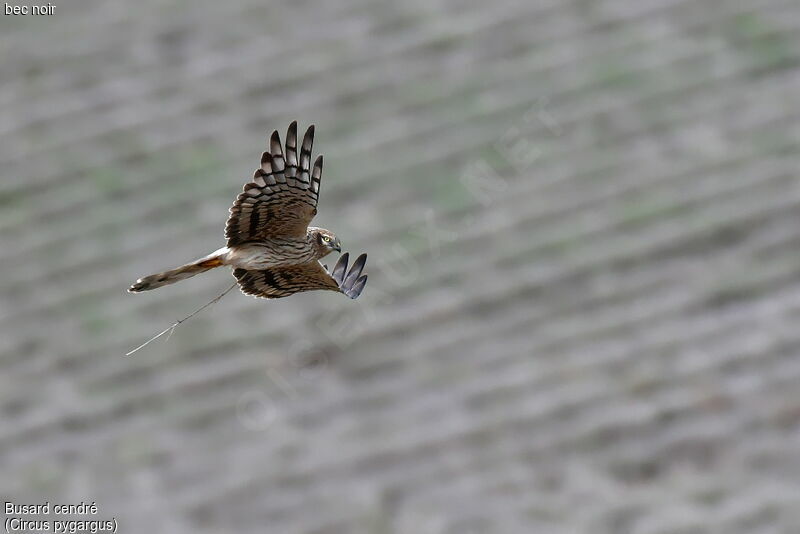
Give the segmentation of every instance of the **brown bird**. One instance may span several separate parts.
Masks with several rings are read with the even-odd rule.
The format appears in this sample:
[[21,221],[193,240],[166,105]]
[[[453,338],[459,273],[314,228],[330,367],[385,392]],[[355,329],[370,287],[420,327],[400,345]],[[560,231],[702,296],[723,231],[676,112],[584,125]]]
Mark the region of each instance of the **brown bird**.
[[304,135],[298,160],[297,147],[297,122],[292,122],[288,129],[284,154],[279,134],[276,130],[270,138],[268,150],[263,153],[260,168],[256,169],[252,182],[246,184],[231,208],[225,231],[227,246],[181,267],[139,278],[127,291],[136,293],[168,285],[214,268],[229,265],[243,293],[264,298],[278,298],[309,290],[331,290],[340,292],[355,300],[360,295],[367,281],[367,275],[362,273],[367,257],[365,253],[359,256],[348,272],[349,253],[342,254],[331,273],[319,260],[334,251],[341,252],[341,243],[334,233],[326,229],[308,226],[316,214],[323,161],[322,155],[318,156],[311,168],[311,153],[315,126],[310,126]]

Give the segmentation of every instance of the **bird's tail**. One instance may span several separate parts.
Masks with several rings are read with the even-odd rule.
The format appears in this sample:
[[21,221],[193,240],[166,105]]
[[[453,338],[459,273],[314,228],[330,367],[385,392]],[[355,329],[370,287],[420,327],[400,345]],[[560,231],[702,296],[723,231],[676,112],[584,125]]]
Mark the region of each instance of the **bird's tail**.
[[223,265],[222,258],[224,252],[221,250],[177,268],[162,272],[149,275],[139,279],[128,289],[128,292],[136,293],[150,290],[174,283],[191,277],[206,271]]

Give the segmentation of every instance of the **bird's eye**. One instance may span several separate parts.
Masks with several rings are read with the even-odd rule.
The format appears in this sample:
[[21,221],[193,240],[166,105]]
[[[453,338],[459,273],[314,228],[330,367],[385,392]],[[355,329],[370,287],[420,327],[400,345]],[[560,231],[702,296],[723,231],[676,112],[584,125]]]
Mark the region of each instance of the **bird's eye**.
[[327,243],[331,241],[330,237],[326,236],[324,236],[322,237],[323,241]]

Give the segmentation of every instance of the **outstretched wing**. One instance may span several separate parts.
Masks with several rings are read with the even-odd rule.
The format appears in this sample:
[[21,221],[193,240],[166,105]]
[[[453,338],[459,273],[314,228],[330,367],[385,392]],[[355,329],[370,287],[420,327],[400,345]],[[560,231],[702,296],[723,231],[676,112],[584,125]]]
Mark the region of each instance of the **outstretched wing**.
[[248,241],[256,241],[271,237],[305,237],[308,225],[316,214],[323,161],[321,154],[316,160],[312,168],[310,164],[314,133],[314,125],[309,127],[303,138],[299,159],[297,153],[297,124],[295,120],[290,125],[287,133],[285,158],[278,132],[274,131],[270,139],[269,150],[263,153],[260,168],[255,171],[253,181],[246,184],[231,208],[225,231],[228,246],[235,246]]
[[368,278],[366,274],[361,274],[366,263],[367,255],[363,254],[359,256],[348,272],[349,253],[344,253],[339,259],[332,272],[328,272],[326,268],[318,262],[261,270],[249,270],[238,268],[233,271],[243,293],[264,298],[282,298],[299,292],[315,290],[329,290],[338,291],[355,300],[363,290]]

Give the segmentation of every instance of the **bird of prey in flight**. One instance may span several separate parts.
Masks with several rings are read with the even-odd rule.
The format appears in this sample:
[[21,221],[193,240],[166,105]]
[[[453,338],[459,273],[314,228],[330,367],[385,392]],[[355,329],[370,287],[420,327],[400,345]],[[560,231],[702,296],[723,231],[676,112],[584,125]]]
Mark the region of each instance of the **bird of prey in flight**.
[[292,122],[288,128],[284,152],[278,131],[273,131],[268,149],[262,156],[260,168],[256,169],[253,180],[246,184],[231,208],[225,231],[228,245],[208,255],[180,267],[140,278],[127,291],[135,293],[151,290],[180,281],[217,267],[231,266],[242,293],[264,298],[279,298],[309,290],[330,290],[340,292],[354,300],[362,293],[368,276],[362,273],[366,262],[366,254],[360,255],[348,271],[349,253],[343,253],[331,272],[319,260],[334,251],[341,252],[341,243],[334,233],[326,229],[308,225],[316,214],[323,163],[321,154],[311,166],[311,155],[315,126],[310,126],[304,135],[298,157],[297,122]]

